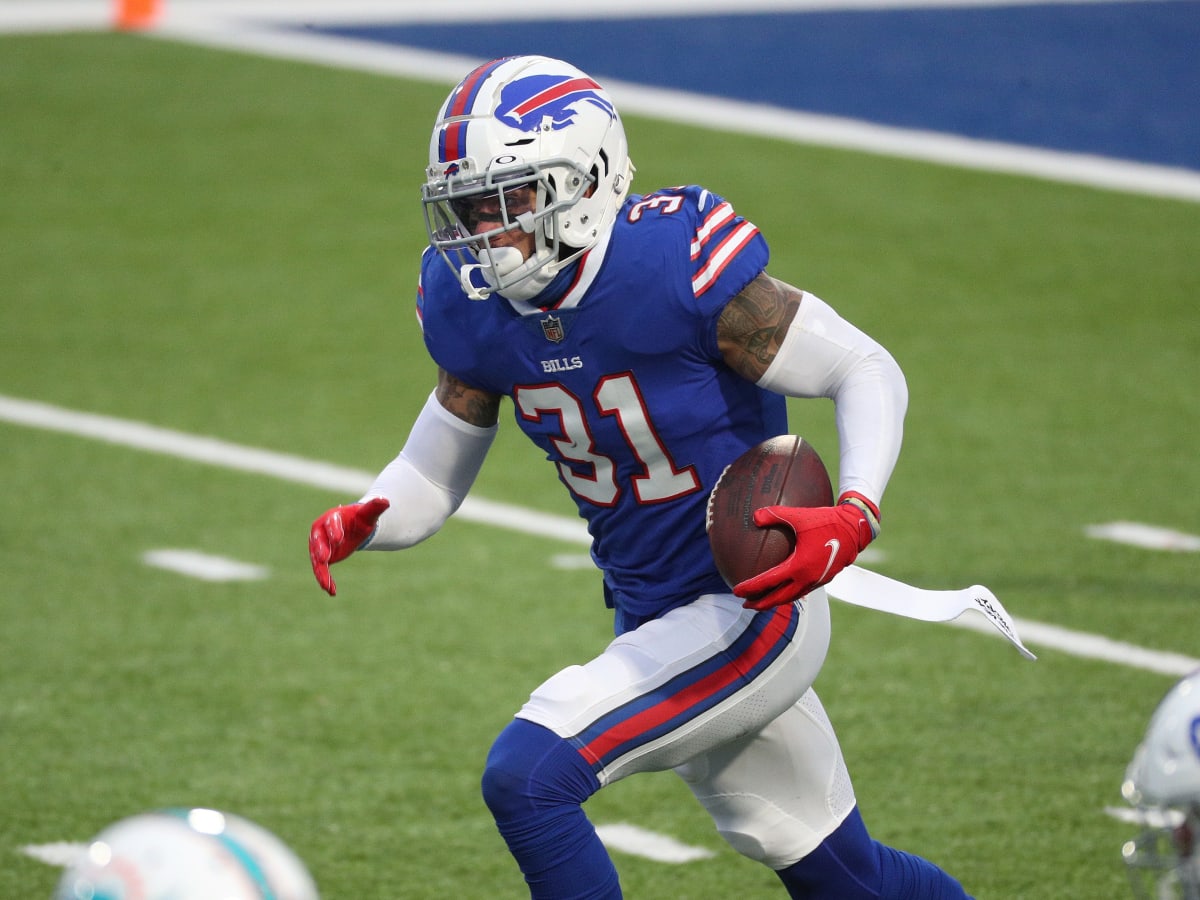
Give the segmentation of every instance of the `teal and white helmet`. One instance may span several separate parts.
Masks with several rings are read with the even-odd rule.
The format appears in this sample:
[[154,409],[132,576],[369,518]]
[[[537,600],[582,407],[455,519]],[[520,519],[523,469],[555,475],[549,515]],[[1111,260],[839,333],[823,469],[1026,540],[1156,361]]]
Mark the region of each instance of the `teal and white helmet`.
[[1129,766],[1122,787],[1122,795],[1135,807],[1146,830],[1123,846],[1123,856],[1129,868],[1136,896],[1150,900],[1200,900],[1200,670],[1179,681],[1159,704]]
[[292,900],[318,900],[318,890],[304,863],[280,838],[262,826],[241,817],[211,809],[196,808],[152,811],[127,817],[104,828],[66,868],[53,894],[53,900]]

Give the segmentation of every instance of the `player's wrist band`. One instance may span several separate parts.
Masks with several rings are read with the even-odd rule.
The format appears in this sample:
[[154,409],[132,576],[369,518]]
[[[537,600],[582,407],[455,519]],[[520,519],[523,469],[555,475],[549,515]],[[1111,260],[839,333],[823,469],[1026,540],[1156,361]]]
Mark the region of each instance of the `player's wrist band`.
[[849,504],[860,510],[865,516],[872,533],[872,539],[877,538],[881,530],[880,515],[878,507],[864,496],[855,492],[845,492],[838,500],[839,505],[844,504]]

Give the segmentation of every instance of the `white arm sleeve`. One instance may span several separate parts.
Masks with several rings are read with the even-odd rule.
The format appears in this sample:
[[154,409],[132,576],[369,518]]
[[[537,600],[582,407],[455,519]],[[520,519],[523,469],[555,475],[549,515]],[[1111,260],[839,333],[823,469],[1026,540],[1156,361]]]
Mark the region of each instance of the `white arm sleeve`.
[[444,408],[431,393],[414,424],[401,452],[378,476],[362,499],[385,497],[391,505],[380,518],[376,530],[360,549],[395,550],[411,546],[434,534],[459,507],[478,474],[498,429],[496,425],[484,428],[463,421]]
[[775,359],[759,381],[759,386],[777,393],[806,398],[825,397],[834,401],[840,450],[838,495],[854,490],[878,504],[900,453],[908,394],[903,371],[885,348],[838,315],[833,309],[813,294],[805,292],[795,317]]

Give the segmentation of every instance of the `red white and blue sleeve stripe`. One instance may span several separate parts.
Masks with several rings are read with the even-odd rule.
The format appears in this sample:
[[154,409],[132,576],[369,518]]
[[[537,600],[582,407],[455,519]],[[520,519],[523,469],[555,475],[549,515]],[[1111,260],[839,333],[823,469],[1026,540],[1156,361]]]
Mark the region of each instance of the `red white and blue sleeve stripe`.
[[[700,297],[717,285],[724,274],[740,261],[739,256],[760,234],[756,226],[736,214],[728,202],[722,201],[704,216],[691,243],[691,259],[694,265],[692,281],[693,291],[696,297]],[[736,288],[740,287],[750,279],[743,276]],[[755,269],[761,269],[761,263],[755,262]]]

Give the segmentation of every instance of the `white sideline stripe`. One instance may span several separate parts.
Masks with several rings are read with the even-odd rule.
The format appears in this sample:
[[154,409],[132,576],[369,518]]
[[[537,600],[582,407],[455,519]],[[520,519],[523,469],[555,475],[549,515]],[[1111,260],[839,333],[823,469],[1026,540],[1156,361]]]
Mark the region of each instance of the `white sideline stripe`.
[[[208,437],[193,435],[127,420],[69,410],[43,403],[0,395],[0,421],[90,438],[114,444],[358,496],[370,486],[374,473],[311,461],[293,455],[236,445]],[[1025,641],[1073,655],[1179,677],[1200,668],[1200,660],[1179,654],[1152,650],[1102,637],[1023,619],[1013,619]],[[465,520],[587,546],[591,541],[583,521],[469,496],[455,515]],[[995,634],[987,623],[964,615],[950,624]]]
[[[1110,190],[1200,202],[1200,171],[981,140],[930,131],[892,127],[847,118],[798,112],[778,107],[673,90],[653,88],[606,78],[605,86],[621,110],[630,113],[707,128],[717,122],[723,130],[972,169],[1025,176]],[[273,30],[268,26],[181,15],[166,19],[153,35],[197,44],[452,85],[483,59],[384,45],[368,41],[308,33]]]
[[1085,532],[1089,537],[1149,549],[1179,552],[1200,552],[1200,537],[1171,529],[1140,523],[1124,521],[1118,521],[1110,523],[1085,526]]
[[145,552],[142,558],[147,565],[201,580],[219,582],[264,580],[269,574],[269,569],[264,566],[234,560],[226,557],[207,554],[198,551],[179,549],[159,549]]
[[[1051,150],[878,124],[605,79],[605,85],[623,111],[710,129],[716,121],[724,130],[881,155],[1200,203],[1200,172],[1190,169]],[[144,34],[212,47],[453,85],[482,59],[385,45],[368,41],[279,29],[309,22],[431,22],[448,20],[443,8],[435,4],[376,2],[217,2],[169,0],[157,25]],[[612,3],[580,2],[564,6],[559,0],[531,0],[506,6],[489,0],[465,0],[454,5],[454,22],[595,15],[612,16],[788,10],[992,6],[1007,0],[758,0],[747,5],[713,0],[695,4],[686,0],[620,0]],[[0,31],[96,29],[112,25],[108,8],[96,2],[51,3],[9,0],[0,4]],[[1030,6],[1040,0],[1013,0]],[[1107,0],[1074,0],[1083,3]]]
[[[568,5],[559,0],[517,0],[501,5],[491,0],[456,0],[450,13],[443,5],[393,0],[164,0],[159,21],[168,25],[181,19],[244,20],[279,23],[352,24],[422,22],[476,22],[549,19],[646,17],[678,15],[699,16],[726,13],[758,13],[814,11],[992,7],[1006,5],[1044,5],[1050,0],[574,0]],[[104,29],[112,27],[115,16],[114,4],[107,0],[0,0],[0,32],[23,30]],[[1123,0],[1060,0],[1083,5],[1098,5]]]
[[83,843],[61,842],[56,842],[38,845],[26,845],[19,849],[23,854],[48,865],[64,868],[72,863],[79,856],[87,850],[88,845]]
[[626,823],[616,823],[605,825],[596,825],[595,830],[604,845],[610,849],[668,864],[681,864],[714,857],[714,852],[707,849],[684,844],[670,837]]

